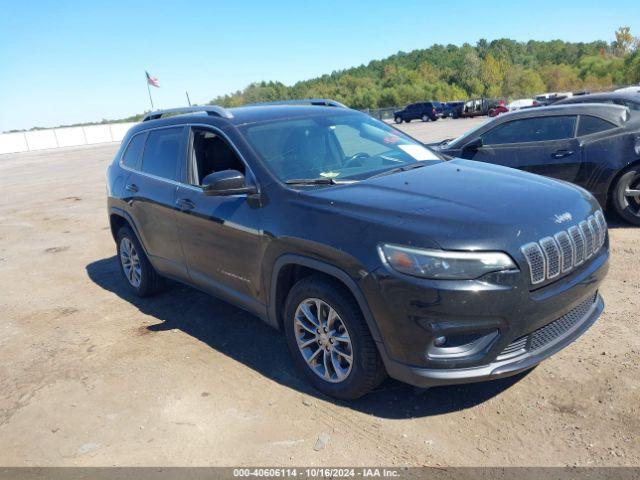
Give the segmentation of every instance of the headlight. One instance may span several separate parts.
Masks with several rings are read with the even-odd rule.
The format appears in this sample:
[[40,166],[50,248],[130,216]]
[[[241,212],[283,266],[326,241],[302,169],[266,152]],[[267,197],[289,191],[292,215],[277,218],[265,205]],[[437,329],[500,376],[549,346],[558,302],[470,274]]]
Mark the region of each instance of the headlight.
[[384,244],[378,247],[379,254],[383,262],[387,264],[396,271],[409,275],[433,279],[476,279],[487,273],[499,271],[517,269],[516,265],[507,254],[500,252],[466,252],[435,250],[406,247],[388,244]]

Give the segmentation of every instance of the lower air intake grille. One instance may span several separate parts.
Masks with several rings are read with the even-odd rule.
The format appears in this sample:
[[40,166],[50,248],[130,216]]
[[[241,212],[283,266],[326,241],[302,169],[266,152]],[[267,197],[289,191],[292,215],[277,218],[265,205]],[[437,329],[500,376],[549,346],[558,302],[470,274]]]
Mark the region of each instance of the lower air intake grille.
[[496,359],[500,360],[526,352],[534,352],[544,347],[566,333],[583,320],[586,315],[597,299],[597,293],[585,300],[575,308],[556,320],[527,335],[520,337],[509,344]]

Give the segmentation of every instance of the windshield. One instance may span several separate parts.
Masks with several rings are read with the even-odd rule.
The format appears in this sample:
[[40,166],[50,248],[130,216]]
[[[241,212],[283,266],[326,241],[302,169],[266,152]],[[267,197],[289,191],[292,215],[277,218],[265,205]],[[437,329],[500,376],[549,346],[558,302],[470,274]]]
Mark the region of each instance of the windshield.
[[344,114],[272,121],[246,125],[240,128],[251,145],[274,174],[282,181],[297,179],[307,179],[360,180],[399,167],[418,162],[422,164],[437,163],[442,161],[438,156],[421,144],[384,123],[365,115],[354,112],[348,115]]

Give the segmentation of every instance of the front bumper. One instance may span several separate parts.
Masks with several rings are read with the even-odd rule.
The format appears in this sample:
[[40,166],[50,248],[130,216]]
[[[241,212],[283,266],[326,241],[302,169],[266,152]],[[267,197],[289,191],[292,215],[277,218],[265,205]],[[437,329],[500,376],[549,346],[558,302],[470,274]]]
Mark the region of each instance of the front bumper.
[[388,359],[384,362],[390,376],[406,383],[421,387],[428,387],[442,385],[468,383],[496,379],[513,375],[526,371],[567,346],[583,334],[600,316],[604,308],[604,303],[600,295],[596,294],[595,300],[584,315],[567,331],[548,343],[542,348],[506,359],[494,361],[486,365],[468,368],[448,369],[431,369],[410,366]]
[[[381,267],[362,279],[360,285],[379,331],[379,350],[390,377],[422,387],[437,385],[472,382],[512,375],[530,368],[575,340],[598,318],[603,309],[603,302],[597,292],[608,270],[608,248],[602,248],[598,255],[570,275],[532,291],[522,272],[500,274],[482,281],[436,281],[404,277]],[[487,346],[459,357],[439,358],[431,355],[430,347],[438,337],[454,338],[458,335],[482,332],[498,332]],[[541,331],[535,342],[535,348],[517,348],[523,338]],[[570,327],[564,319],[567,315],[571,318]],[[558,331],[554,325],[563,325]]]

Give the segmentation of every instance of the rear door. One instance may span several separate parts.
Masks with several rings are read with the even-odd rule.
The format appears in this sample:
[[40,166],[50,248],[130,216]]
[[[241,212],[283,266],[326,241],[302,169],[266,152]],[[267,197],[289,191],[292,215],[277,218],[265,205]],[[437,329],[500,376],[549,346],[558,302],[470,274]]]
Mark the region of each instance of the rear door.
[[581,146],[576,136],[577,115],[565,115],[563,116],[544,116],[519,119],[503,123],[490,130],[482,135],[483,145],[473,159],[520,169],[534,173],[568,181],[575,181],[580,169],[582,158]]
[[129,198],[129,210],[150,260],[153,265],[160,273],[181,279],[187,279],[185,260],[178,236],[175,211],[175,198],[178,186],[177,182],[180,160],[185,156],[186,128],[181,126],[157,128],[148,132],[139,171],[131,174],[127,180],[126,188]]

